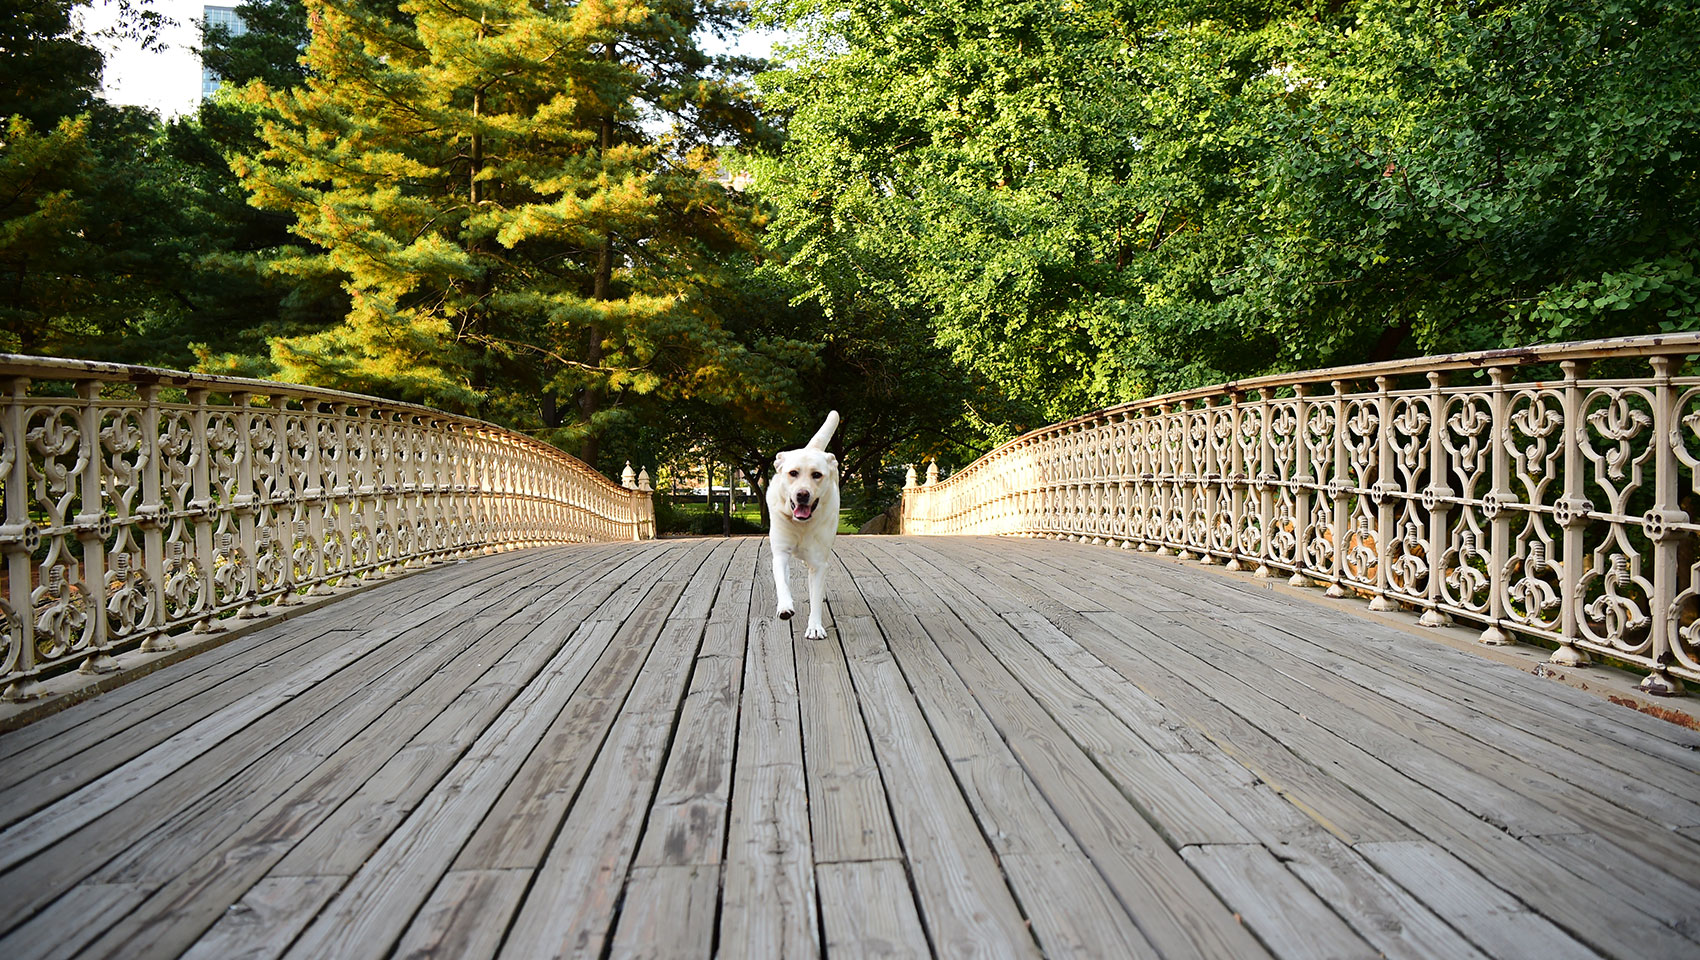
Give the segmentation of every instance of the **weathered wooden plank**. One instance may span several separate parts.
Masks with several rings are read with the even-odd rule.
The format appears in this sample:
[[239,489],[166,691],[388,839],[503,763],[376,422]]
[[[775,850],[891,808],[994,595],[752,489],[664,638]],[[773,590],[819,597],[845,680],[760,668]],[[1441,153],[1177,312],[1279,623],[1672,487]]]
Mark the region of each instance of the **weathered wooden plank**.
[[[1243,718],[1279,737],[1282,743],[1310,761],[1332,770],[1367,800],[1430,838],[1445,838],[1450,849],[1489,879],[1563,922],[1571,932],[1594,944],[1614,943],[1652,956],[1689,948],[1685,940],[1629,903],[1595,890],[1582,890],[1574,877],[1507,834],[1466,811],[1449,798],[1409,778],[1343,739],[1348,734],[1323,730],[1239,678],[1213,669],[1180,646],[1164,643],[1160,660],[1178,670],[1184,682],[1211,690]],[[1160,636],[1116,614],[1092,614],[1092,619],[1115,625],[1126,635],[1161,640]],[[1148,659],[1154,671],[1168,669]]]
[[118,883],[114,884],[86,884],[77,887],[0,939],[0,955],[11,960],[59,960],[76,956],[107,926],[125,916],[147,896],[147,887],[138,884]]
[[628,879],[623,906],[609,952],[609,960],[708,960],[714,955],[713,944],[720,885],[718,866],[698,864],[666,864],[634,867]]
[[[1399,650],[1378,648],[1378,638],[1341,639],[1331,629],[1251,622],[1243,626],[1259,640],[1320,665],[1325,664],[1350,681],[1441,722],[1464,735],[1518,758],[1641,816],[1689,822],[1700,816],[1700,804],[1682,794],[1700,768],[1700,755],[1671,745],[1654,751],[1663,755],[1664,763],[1648,763],[1645,747],[1662,741],[1640,737],[1640,747],[1625,749],[1624,737],[1608,738],[1559,718],[1549,705],[1539,711],[1482,693],[1480,688],[1450,682],[1444,671],[1418,668]],[[1484,713],[1491,713],[1497,721],[1488,725],[1479,722]],[[1499,665],[1480,664],[1488,672],[1500,672]]]
[[456,869],[534,868],[540,863],[600,746],[651,652],[666,616],[680,593],[679,583],[656,582],[646,599],[616,632],[607,654],[597,663],[537,748],[532,752],[456,860]]
[[1158,619],[1152,612],[1129,610],[1142,626],[1187,649],[1192,656],[1225,675],[1255,679],[1258,691],[1277,703],[1304,703],[1303,721],[1346,735],[1354,746],[1425,786],[1441,789],[1466,810],[1519,836],[1537,831],[1580,832],[1582,822],[1562,815],[1553,804],[1540,803],[1541,794],[1554,785],[1574,794],[1549,775],[1395,705],[1329,673],[1265,646],[1254,655],[1236,647],[1236,641],[1252,648],[1256,642],[1221,634],[1221,626],[1208,632],[1183,624]]
[[[1141,737],[1042,655],[982,600],[986,595],[999,593],[994,585],[974,574],[964,574],[969,580],[933,581],[933,589],[949,601],[957,616],[980,643],[1018,680],[1047,713],[1138,806],[1147,820],[1157,825],[1171,847],[1202,843],[1245,843],[1252,837],[1232,820],[1211,797],[1143,742]],[[912,572],[923,573],[931,558],[906,560],[902,561]],[[1116,677],[1118,689],[1132,687],[1127,681]]]
[[1409,838],[1415,834],[1321,768],[1295,755],[1286,745],[1221,704],[1208,691],[1197,689],[1168,667],[1167,662],[1145,654],[1132,640],[1148,634],[1128,621],[1112,614],[1080,615],[1049,595],[1049,581],[1021,579],[987,569],[983,572],[1005,590],[1028,604],[1033,612],[1139,689],[1243,766],[1251,770],[1336,835],[1348,840]]
[[770,586],[753,601],[746,654],[722,896],[718,949],[726,956],[818,957],[821,951],[808,816],[795,665],[790,624],[774,618],[766,601]]
[[1488,954],[1497,957],[1591,958],[1598,955],[1548,920],[1534,912],[1455,857],[1428,841],[1361,843],[1355,847],[1378,868],[1416,896]]
[[1219,753],[1175,755],[1170,761],[1214,796],[1320,898],[1366,940],[1390,958],[1480,960],[1482,954],[1429,909],[1369,865],[1366,860],[1247,771]]
[[[1410,632],[1365,628],[1374,622],[1363,617],[1353,601],[1335,601],[1276,588],[1215,568],[1138,554],[1110,554],[1111,563],[1102,566],[1108,589],[1188,597],[1217,588],[1246,593],[1266,602],[1257,619],[1286,627],[1302,638],[1317,634],[1330,639],[1330,647],[1339,654],[1367,648],[1376,652],[1369,665],[1409,666],[1412,678],[1426,676],[1436,690],[1472,690],[1494,705],[1494,713],[1509,709],[1534,722],[1534,732],[1552,736],[1561,746],[1571,739],[1573,727],[1642,751],[1655,751],[1678,762],[1694,760],[1692,751],[1700,748],[1700,733],[1622,708],[1598,696],[1560,684],[1532,683],[1513,670],[1437,643],[1410,643]],[[1048,573],[1076,569],[1083,560],[1077,549],[1060,544],[1041,544],[1035,554],[1022,553],[1021,562],[1040,562]],[[1216,609],[1210,599],[1192,599],[1187,608],[1208,616]],[[1561,713],[1552,709],[1560,703],[1566,707]]]
[[[1263,604],[1257,617],[1228,617],[1213,601],[1221,591],[1248,593],[1244,584],[1184,567],[1143,559],[1138,568],[1143,580],[1158,582],[1170,596],[1200,596],[1192,605],[1196,614],[1347,677],[1351,681],[1452,725],[1462,734],[1529,761],[1559,777],[1647,815],[1658,808],[1685,818],[1695,814],[1692,802],[1661,805],[1663,800],[1680,795],[1700,765],[1694,750],[1666,750],[1658,745],[1676,746],[1660,738],[1627,740],[1623,724],[1613,724],[1614,739],[1575,725],[1553,713],[1550,699],[1526,705],[1497,694],[1506,687],[1530,687],[1520,673],[1432,642],[1415,644],[1391,631],[1364,631],[1365,620],[1346,603],[1297,600],[1267,591],[1255,591],[1255,600]],[[1648,765],[1635,759],[1648,745],[1674,763],[1668,768]],[[1495,724],[1468,723],[1485,710],[1495,715]],[[1645,791],[1636,776],[1649,774],[1659,790]],[[1549,764],[1543,758],[1557,755],[1573,757],[1573,762]],[[1577,744],[1592,746],[1589,756],[1574,757]],[[1593,697],[1594,709],[1617,710]],[[1630,753],[1619,749],[1628,742],[1638,747]],[[1124,570],[1113,577],[1132,584]],[[1465,683],[1459,674],[1474,675]]]
[[901,850],[890,816],[883,787],[836,630],[830,630],[826,640],[798,640],[795,646],[814,859],[816,863],[901,858]]
[[[1038,957],[1039,951],[989,849],[980,841],[973,815],[953,781],[949,766],[930,736],[926,720],[896,665],[875,620],[846,617],[835,624],[845,648],[910,870],[916,895],[936,957]],[[862,592],[870,607],[880,605],[874,597]]]
[[1181,850],[1182,855],[1277,957],[1373,960],[1382,955],[1349,927],[1260,844],[1193,846]]
[[[531,642],[535,631],[526,632],[509,652],[495,648],[480,652],[491,665],[481,674],[467,672],[468,684],[433,716],[431,700],[420,697],[421,718],[359,741],[361,757],[349,756],[315,775],[309,789],[290,795],[291,806],[323,809],[319,819],[308,823],[296,817],[274,824],[272,834],[297,840],[273,869],[276,875],[352,875],[397,827],[479,733],[544,665],[567,645],[581,647],[580,658],[591,659],[610,642],[614,627],[604,624],[582,624],[565,644]],[[512,632],[526,631],[521,623]],[[451,691],[432,691],[440,697]]]
[[[367,861],[296,944],[290,955],[303,957],[383,955],[480,822],[484,820],[502,787],[509,783],[587,675],[608,658],[594,658],[582,647],[566,647],[499,717]],[[662,591],[676,596],[677,586]]]
[[259,882],[223,913],[219,921],[183,955],[183,960],[260,960],[279,956],[330,898],[346,878],[320,876],[270,878]]
[[[982,713],[1041,795],[1061,837],[1041,842],[1038,852],[1073,854],[1076,840],[1120,901],[1127,930],[1118,931],[1114,915],[1101,915],[1090,926],[1074,911],[1093,902],[1092,886],[1069,887],[1087,881],[1084,875],[1018,880],[1005,853],[1006,870],[1042,945],[1051,953],[1053,940],[1086,939],[1111,932],[1124,943],[1087,948],[1093,956],[1159,954],[1169,957],[1261,956],[1259,945],[1232,922],[1231,915],[1149,824],[1142,813],[1104,775],[962,621],[953,616],[923,615],[920,624],[937,648],[929,657],[925,642],[892,645],[925,708],[929,705],[916,676],[950,672],[950,683],[937,687],[938,713]],[[885,566],[887,579],[906,598],[925,590],[946,604],[945,597],[919,578],[903,576],[901,562]],[[967,745],[954,745],[940,730],[934,709],[927,712],[945,749],[953,754]],[[1071,863],[1046,857],[1023,860],[1023,867]],[[1046,836],[1039,825],[1016,824],[1026,834]],[[1048,918],[1038,910],[1050,906],[1063,907],[1065,914]],[[998,798],[1006,808],[1021,809],[1007,794]],[[991,826],[983,821],[982,828],[997,842]],[[1139,921],[1136,932],[1128,916]]]
[[931,956],[914,900],[909,895],[909,881],[900,860],[877,860],[856,862],[822,863],[816,868],[821,900],[827,956],[855,960],[928,960]]
[[[154,750],[146,757],[119,741],[113,745],[90,749],[11,791],[0,794],[0,809],[25,810],[41,808],[55,799],[65,800],[0,834],[0,867],[16,862],[18,852],[32,852],[148,788],[303,691],[310,697],[334,696],[334,687],[320,688],[346,668],[369,669],[368,658],[388,656],[385,648],[392,639],[426,626],[436,633],[464,622],[487,604],[501,602],[501,596],[479,596],[487,590],[472,584],[394,619],[381,630],[364,633],[331,632],[300,646],[278,660],[248,669],[246,676],[229,678],[197,700],[184,717],[201,717],[169,737],[153,741]],[[547,577],[547,571],[530,571],[526,577]]]
[[[361,731],[309,777],[287,791],[226,842],[216,845],[153,896],[136,915],[102,940],[101,947],[118,956],[144,956],[151,950],[172,957],[214,921],[225,903],[259,879],[299,838],[313,830],[338,803],[367,778],[365,772],[391,758],[385,768],[425,755],[446,767],[515,694],[515,685],[535,676],[557,648],[551,643],[514,648],[521,636],[544,630],[517,623],[512,629],[498,629],[461,654],[457,666],[439,671],[410,692],[393,716],[399,721]],[[384,837],[341,833],[332,849],[343,858],[346,873],[357,868]],[[422,727],[425,731],[415,749],[392,757],[395,743]],[[314,870],[328,874],[332,856],[314,862]],[[493,660],[494,665],[481,675],[476,668]],[[453,698],[446,710],[435,706]]]
[[1635,854],[1592,833],[1529,837],[1524,840],[1548,858],[1581,878],[1640,908],[1700,944],[1700,874],[1664,860],[1651,860]]
[[[491,664],[441,713],[426,724],[406,726],[412,739],[374,774],[358,779],[358,790],[301,841],[275,869],[279,874],[305,874],[317,871],[353,874],[438,780],[502,704],[513,698],[561,649],[576,648],[585,670],[606,649],[619,625],[612,621],[584,619],[592,612],[576,602],[555,603],[552,598],[546,604],[552,610],[506,657],[499,654],[474,662],[473,670],[483,663]],[[645,551],[602,573],[604,577],[624,578],[641,569],[655,556]],[[576,576],[562,594],[575,599],[591,587]]]
[[1416,780],[1442,792],[1484,820],[1522,836],[1538,833],[1581,833],[1585,823],[1643,857],[1662,857],[1700,874],[1700,848],[1664,836],[1673,822],[1700,817],[1700,805],[1641,785],[1640,790],[1619,792],[1601,784],[1600,791],[1617,794],[1617,803],[1559,778],[1534,759],[1550,764],[1564,762],[1556,750],[1544,750],[1529,758],[1506,752],[1363,689],[1356,683],[1274,647],[1265,647],[1255,656],[1232,649],[1229,641],[1214,639],[1190,644],[1191,649],[1224,670],[1242,675],[1256,663],[1264,666],[1260,688],[1281,700],[1314,702],[1307,714],[1313,722],[1339,731],[1360,724],[1352,737],[1359,745]]
[[[726,541],[736,550],[726,567],[711,608],[687,692],[635,864],[642,866],[717,864],[721,861],[731,786],[731,770],[743,669],[744,649],[758,540],[751,539]],[[653,882],[686,874],[670,871],[649,875]]]
[[[340,602],[212,649],[0,737],[0,791],[28,779],[40,784],[43,771],[73,763],[86,770],[106,770],[154,745],[266,682],[266,674],[310,661],[315,654],[290,656],[297,647],[328,634],[340,638],[356,630],[357,625],[339,616]],[[397,593],[395,609],[407,609],[411,597],[440,594],[443,586],[418,577],[398,581],[392,589],[366,591],[340,603],[356,603],[377,594]],[[464,583],[476,593],[477,585],[527,568],[524,558],[510,556]],[[0,802],[0,810],[28,812],[23,802]],[[93,778],[73,768],[67,780],[74,785]],[[271,663],[264,672],[251,669],[255,661]],[[66,779],[65,773],[49,774],[54,784]],[[93,747],[100,748],[95,757],[78,756]]]
[[[992,849],[1001,857],[1061,849],[1079,853],[1074,840],[1018,760],[951,664],[935,645],[957,640],[959,625],[931,612],[924,623],[908,611],[882,611],[879,624],[954,776],[958,790],[962,793]],[[1017,899],[1026,902],[1023,889],[1014,887]]]
[[[610,934],[622,888],[662,766],[664,750],[705,622],[699,618],[667,621],[612,728],[534,879],[502,951],[514,958],[578,957],[599,958]],[[466,922],[479,923],[477,916],[467,916]]]
[[516,905],[524,894],[532,874],[530,870],[517,869],[450,870],[442,879],[403,933],[394,954],[398,960],[423,960],[427,958],[472,958],[493,956],[500,945]]

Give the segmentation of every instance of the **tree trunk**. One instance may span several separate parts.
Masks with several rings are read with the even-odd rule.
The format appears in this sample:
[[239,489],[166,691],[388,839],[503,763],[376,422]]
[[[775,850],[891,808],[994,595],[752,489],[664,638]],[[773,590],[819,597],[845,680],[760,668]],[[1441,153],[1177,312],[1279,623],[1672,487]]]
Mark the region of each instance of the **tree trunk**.
[[728,464],[727,473],[727,491],[724,503],[723,520],[723,536],[730,537],[732,530],[733,503],[735,480],[735,469],[732,464]]
[[[587,431],[580,458],[594,467],[599,453],[599,437],[594,428],[593,420],[602,403],[602,388],[594,379],[580,396],[579,405]],[[602,234],[592,286],[592,300],[604,303],[612,298],[611,279],[614,255],[612,231]],[[603,356],[603,332],[599,325],[594,324],[587,330],[586,363],[592,367],[599,366]],[[601,118],[599,148],[604,165],[614,143],[614,120],[610,113]],[[604,48],[603,58],[611,63],[617,59],[615,44],[610,43]],[[592,371],[589,375],[593,378],[599,375]]]

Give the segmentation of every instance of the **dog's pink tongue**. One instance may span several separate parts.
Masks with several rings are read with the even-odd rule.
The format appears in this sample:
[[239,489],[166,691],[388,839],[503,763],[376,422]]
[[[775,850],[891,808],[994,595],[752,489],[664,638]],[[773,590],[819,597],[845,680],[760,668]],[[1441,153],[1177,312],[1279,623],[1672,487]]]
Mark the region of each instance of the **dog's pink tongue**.
[[796,520],[806,520],[810,518],[812,514],[812,506],[799,504],[793,508],[793,515]]

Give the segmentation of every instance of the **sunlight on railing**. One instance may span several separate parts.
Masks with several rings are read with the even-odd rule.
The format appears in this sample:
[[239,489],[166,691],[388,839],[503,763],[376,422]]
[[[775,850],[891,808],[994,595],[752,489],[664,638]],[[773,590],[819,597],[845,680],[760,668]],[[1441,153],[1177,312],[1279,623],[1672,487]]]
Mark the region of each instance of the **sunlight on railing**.
[[1597,653],[1647,670],[1647,692],[1680,693],[1681,679],[1700,680],[1700,582],[1695,533],[1700,532],[1700,377],[1691,375],[1700,335],[1679,334],[1442,356],[1251,379],[1125,404],[1037,430],[1000,447],[946,480],[909,485],[904,494],[903,533],[1063,537],[1220,563],[1345,596],[1367,596],[1373,609],[1419,609],[1426,626],[1461,621],[1481,625],[1483,643],[1509,643],[1517,634],[1556,643],[1555,663],[1578,665]]
[[1,355],[0,482],[5,512],[0,541],[6,560],[0,606],[5,632],[0,674],[5,700],[28,699],[41,675],[75,664],[90,672],[109,670],[116,651],[170,649],[174,630],[217,631],[229,617],[258,618],[314,593],[324,593],[432,562],[529,545],[652,538],[656,527],[647,481],[620,486],[551,446],[488,423],[370,397],[292,385],[92,362]]

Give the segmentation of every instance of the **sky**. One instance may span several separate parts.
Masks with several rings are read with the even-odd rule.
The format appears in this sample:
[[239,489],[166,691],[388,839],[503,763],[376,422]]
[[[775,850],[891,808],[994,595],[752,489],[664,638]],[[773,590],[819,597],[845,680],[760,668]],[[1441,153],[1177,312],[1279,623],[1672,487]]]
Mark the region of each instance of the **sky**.
[[[206,0],[151,0],[150,6],[178,23],[162,34],[163,50],[143,51],[138,44],[96,40],[107,58],[103,81],[103,96],[112,103],[150,107],[167,118],[193,112],[200,98],[201,72],[195,49],[199,42],[199,23]],[[95,0],[84,12],[83,27],[92,34],[116,22],[116,9],[101,0]],[[768,56],[775,35],[751,31],[731,47],[748,54]],[[217,5],[236,6],[241,0],[225,0]],[[721,45],[710,42],[704,46],[711,50]]]
[[[194,50],[199,41],[198,26],[205,0],[151,0],[151,7],[178,22],[162,34],[163,49],[157,52],[143,51],[137,43],[119,43],[97,39],[95,43],[107,57],[103,81],[103,96],[113,103],[151,107],[167,118],[193,111],[199,99],[201,79],[199,60]],[[97,0],[84,10],[83,28],[92,34],[113,24],[117,17],[115,7]]]

